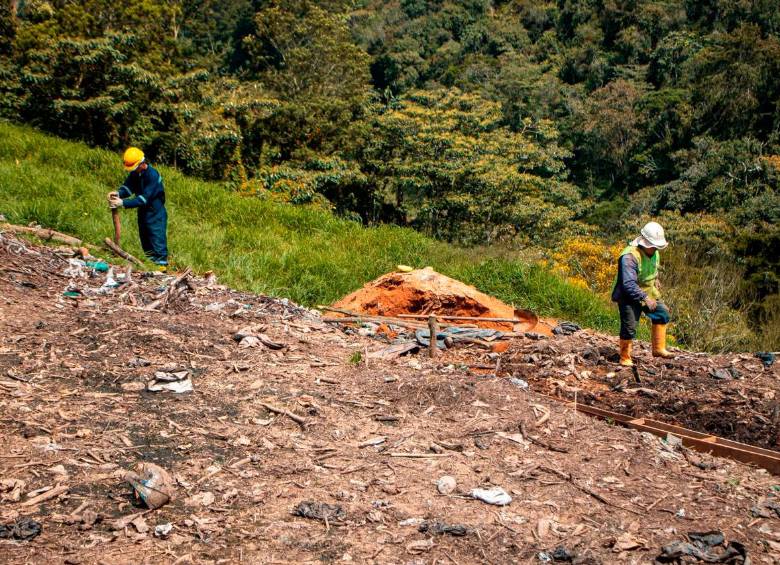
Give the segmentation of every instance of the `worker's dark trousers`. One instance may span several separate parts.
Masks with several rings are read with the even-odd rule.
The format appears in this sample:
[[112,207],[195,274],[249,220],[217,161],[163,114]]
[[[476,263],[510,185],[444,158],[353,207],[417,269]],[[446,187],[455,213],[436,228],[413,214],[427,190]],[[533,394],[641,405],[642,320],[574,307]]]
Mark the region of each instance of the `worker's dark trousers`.
[[150,213],[143,214],[139,211],[138,220],[138,226],[141,245],[146,255],[155,263],[159,265],[168,265],[167,236],[167,213],[164,206]]
[[631,340],[636,337],[636,328],[642,312],[650,319],[653,324],[668,324],[670,320],[670,315],[668,309],[660,302],[657,303],[656,311],[651,312],[644,306],[640,303],[627,301],[619,301],[618,306],[621,324],[619,337],[622,339]]

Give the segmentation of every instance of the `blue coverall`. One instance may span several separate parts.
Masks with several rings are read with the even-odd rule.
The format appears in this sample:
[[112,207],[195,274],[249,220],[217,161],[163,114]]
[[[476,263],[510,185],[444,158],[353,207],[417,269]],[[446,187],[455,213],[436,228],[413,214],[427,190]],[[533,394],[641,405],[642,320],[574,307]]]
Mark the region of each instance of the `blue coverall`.
[[147,165],[145,170],[138,169],[130,173],[118,191],[119,196],[123,199],[123,208],[138,208],[138,228],[142,247],[145,253],[155,263],[159,265],[168,265],[167,236],[167,212],[165,208],[165,194],[161,175],[151,165]]

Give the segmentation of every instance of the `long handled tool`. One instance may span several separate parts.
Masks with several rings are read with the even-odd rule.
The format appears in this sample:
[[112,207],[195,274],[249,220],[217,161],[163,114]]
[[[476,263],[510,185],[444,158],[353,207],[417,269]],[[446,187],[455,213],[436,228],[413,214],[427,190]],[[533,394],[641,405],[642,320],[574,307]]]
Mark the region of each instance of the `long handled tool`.
[[118,246],[120,245],[121,229],[121,222],[118,209],[112,207],[111,210],[114,229],[114,233],[113,242]]
[[142,262],[122,249],[119,244],[121,235],[121,222],[118,208],[111,208],[113,227],[114,225],[114,235],[113,239],[105,238],[104,242],[106,246],[119,256],[139,266],[143,266]]

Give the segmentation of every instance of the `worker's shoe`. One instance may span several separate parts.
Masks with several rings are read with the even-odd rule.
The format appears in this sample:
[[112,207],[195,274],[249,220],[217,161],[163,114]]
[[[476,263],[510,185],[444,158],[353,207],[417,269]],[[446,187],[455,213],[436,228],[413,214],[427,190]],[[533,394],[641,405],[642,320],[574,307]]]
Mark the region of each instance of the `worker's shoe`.
[[619,364],[628,367],[633,366],[632,355],[632,348],[633,340],[620,339],[620,359]]
[[667,324],[652,324],[652,353],[654,357],[669,358],[674,357],[674,354],[670,352],[666,349],[666,332]]

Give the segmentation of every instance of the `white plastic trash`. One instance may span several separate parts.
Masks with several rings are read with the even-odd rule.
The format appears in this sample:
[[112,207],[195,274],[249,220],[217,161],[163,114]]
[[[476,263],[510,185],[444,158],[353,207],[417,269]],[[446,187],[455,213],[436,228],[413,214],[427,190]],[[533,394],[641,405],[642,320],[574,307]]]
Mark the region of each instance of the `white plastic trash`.
[[481,489],[479,488],[471,490],[470,495],[474,498],[489,504],[502,506],[510,504],[513,498],[501,487],[494,487],[489,489]]

